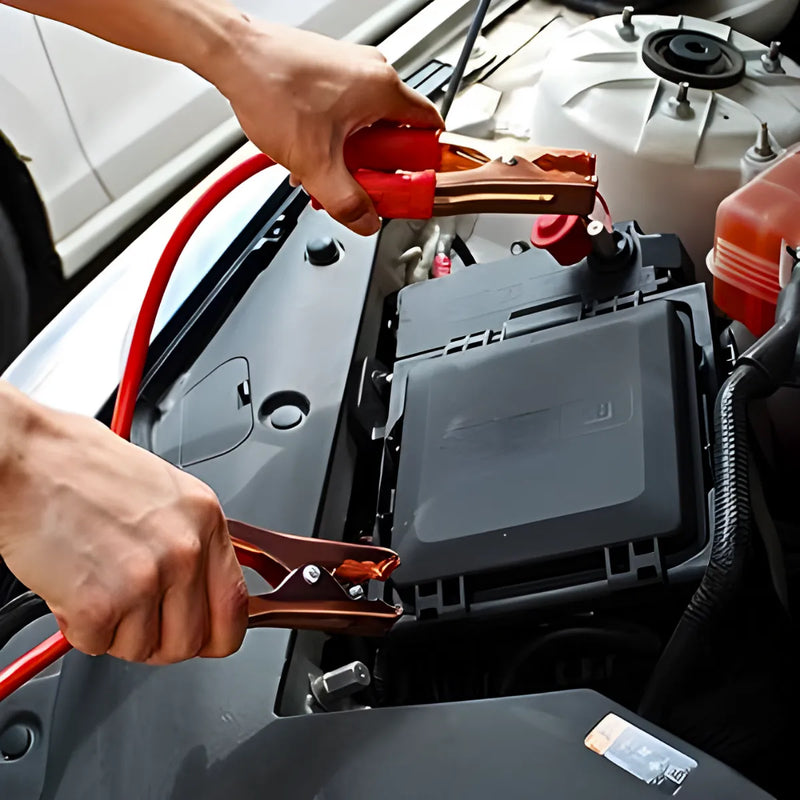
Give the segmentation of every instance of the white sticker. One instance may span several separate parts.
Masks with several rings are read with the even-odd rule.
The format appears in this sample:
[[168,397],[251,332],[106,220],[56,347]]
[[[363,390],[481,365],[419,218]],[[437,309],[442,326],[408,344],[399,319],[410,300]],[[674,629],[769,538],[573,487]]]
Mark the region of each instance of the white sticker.
[[674,796],[678,793],[690,774],[698,765],[696,761],[614,714],[609,714],[589,733],[585,740],[586,747],[610,761],[657,790],[662,795]]

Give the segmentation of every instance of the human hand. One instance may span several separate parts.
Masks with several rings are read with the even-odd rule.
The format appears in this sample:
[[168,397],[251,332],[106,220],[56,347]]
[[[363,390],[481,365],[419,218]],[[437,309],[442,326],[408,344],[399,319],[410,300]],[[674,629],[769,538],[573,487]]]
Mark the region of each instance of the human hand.
[[69,643],[86,654],[109,654],[125,660],[164,665],[196,656],[219,657],[229,655],[241,646],[247,623],[247,590],[227,532],[224,516],[213,492],[200,481],[120,438],[95,420],[46,410],[0,382],[0,416],[7,433],[0,438],[0,553],[15,576],[47,602]]
[[245,19],[232,41],[233,49],[212,62],[206,73],[232,104],[245,133],[256,146],[290,170],[295,186],[300,184],[336,219],[358,233],[369,236],[380,228],[379,219],[369,198],[344,165],[343,142],[352,133],[381,119],[426,128],[444,128],[444,123],[433,103],[407,87],[377,49],[341,42],[304,31]]

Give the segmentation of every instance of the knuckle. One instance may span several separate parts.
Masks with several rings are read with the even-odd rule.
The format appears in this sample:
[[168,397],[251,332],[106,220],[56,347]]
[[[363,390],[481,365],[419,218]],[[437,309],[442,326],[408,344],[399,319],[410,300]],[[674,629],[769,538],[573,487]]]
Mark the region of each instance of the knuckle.
[[193,574],[202,559],[203,551],[203,545],[198,536],[192,535],[186,535],[173,542],[167,557],[170,566],[181,572],[189,574]]
[[366,211],[364,197],[354,191],[350,191],[340,196],[336,201],[332,210],[333,215],[337,217],[340,221],[349,222],[356,222]]
[[96,634],[101,634],[111,629],[116,622],[117,614],[114,602],[110,597],[103,595],[97,595],[81,604],[76,615],[90,631]]
[[158,592],[160,584],[160,579],[158,566],[154,558],[148,556],[129,561],[126,579],[129,592],[135,599],[152,596]]
[[71,644],[83,652],[96,655],[105,652],[111,639],[111,635],[117,623],[119,615],[116,603],[108,594],[96,592],[84,592],[75,604],[74,608],[63,613],[63,628]]
[[371,58],[377,62],[382,64],[386,64],[387,62],[386,56],[376,47],[372,46],[367,46],[365,49],[368,54]]
[[206,484],[196,480],[193,493],[193,500],[196,505],[205,515],[217,518],[221,517],[221,509],[219,500],[214,490]]

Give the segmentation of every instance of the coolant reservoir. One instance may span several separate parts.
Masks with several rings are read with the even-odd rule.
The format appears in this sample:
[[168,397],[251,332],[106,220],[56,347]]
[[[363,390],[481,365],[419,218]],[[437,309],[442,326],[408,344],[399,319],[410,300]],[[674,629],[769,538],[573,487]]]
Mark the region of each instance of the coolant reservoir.
[[708,267],[714,278],[714,302],[721,310],[742,323],[756,336],[762,335],[773,325],[779,290],[788,281],[796,259],[796,251],[800,243],[800,147],[794,147],[782,159],[723,201],[717,211],[715,245],[708,257]]
[[630,19],[610,15],[585,24],[563,39],[548,57],[534,95],[532,141],[568,148],[582,148],[596,153],[600,189],[616,219],[637,219],[646,231],[678,233],[697,266],[698,278],[709,279],[704,260],[714,241],[715,212],[722,199],[740,186],[742,157],[755,143],[763,121],[767,121],[776,149],[800,142],[800,67],[781,54],[723,25],[688,16],[634,15]]

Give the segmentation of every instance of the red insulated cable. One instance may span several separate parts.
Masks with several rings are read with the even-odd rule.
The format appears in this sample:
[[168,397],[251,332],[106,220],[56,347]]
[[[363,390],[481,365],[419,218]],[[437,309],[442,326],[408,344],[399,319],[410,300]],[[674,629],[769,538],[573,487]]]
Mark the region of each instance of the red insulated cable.
[[155,319],[169,280],[179,257],[193,233],[212,209],[235,188],[253,175],[274,164],[268,156],[259,153],[248,159],[221,177],[196,201],[181,220],[169,240],[157,264],[143,301],[134,330],[128,357],[119,387],[110,430],[129,440],[132,421]]
[[[155,320],[168,283],[180,256],[192,235],[212,209],[238,186],[254,175],[276,162],[260,152],[236,166],[208,188],[189,209],[175,229],[161,255],[147,289],[135,326],[127,360],[118,391],[110,429],[124,439],[129,439],[134,411]],[[72,647],[60,631],[17,659],[0,672],[0,702],[68,652]]]

